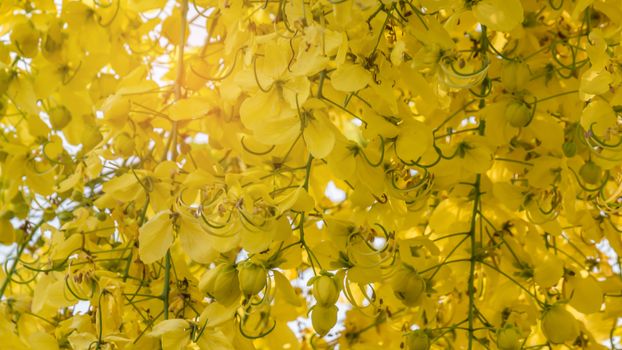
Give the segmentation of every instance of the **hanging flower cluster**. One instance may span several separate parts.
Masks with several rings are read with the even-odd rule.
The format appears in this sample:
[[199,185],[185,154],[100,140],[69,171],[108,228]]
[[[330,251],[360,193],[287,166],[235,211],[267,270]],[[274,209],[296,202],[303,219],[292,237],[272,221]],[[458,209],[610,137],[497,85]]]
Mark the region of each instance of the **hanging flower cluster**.
[[0,1],[0,241],[5,259],[0,275],[0,347],[8,349],[76,350],[149,349],[251,350],[272,349],[620,349],[622,300],[622,1],[612,0],[5,0]]

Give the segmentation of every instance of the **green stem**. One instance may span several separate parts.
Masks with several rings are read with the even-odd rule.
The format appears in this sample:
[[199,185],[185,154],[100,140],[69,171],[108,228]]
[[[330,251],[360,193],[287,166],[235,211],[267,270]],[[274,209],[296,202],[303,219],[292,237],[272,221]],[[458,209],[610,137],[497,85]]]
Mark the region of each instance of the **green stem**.
[[32,236],[45,221],[42,220],[32,228],[31,234],[24,238],[24,240],[18,248],[13,264],[7,273],[5,279],[0,287],[0,300],[4,295],[5,291],[17,269],[17,266],[21,257],[32,237]]
[[166,254],[165,261],[164,280],[164,284],[162,293],[161,297],[163,301],[164,307],[164,319],[169,319],[169,302],[170,282],[170,278],[171,260],[170,249]]
[[575,93],[578,93],[578,90],[571,90],[573,91],[568,91],[560,93],[537,100],[537,102],[540,102],[556,98],[562,96]]
[[305,176],[304,182],[303,184],[303,188],[308,191],[309,185],[310,176],[313,157],[312,155],[309,155],[305,168],[306,171]]
[[469,333],[468,342],[468,349],[472,349],[474,326],[475,293],[475,272],[476,256],[475,252],[477,248],[476,235],[476,218],[480,202],[480,197],[481,195],[480,190],[481,174],[477,174],[475,182],[473,186],[474,187],[475,195],[469,233],[471,246],[470,259],[470,264],[468,284],[469,307],[468,310],[468,329]]
[[[181,88],[183,79],[184,67],[184,55],[185,41],[188,7],[188,0],[182,0],[181,2],[180,17],[181,15],[180,44],[178,49],[177,66],[177,74],[174,87],[175,99],[176,101],[182,99]],[[163,288],[161,298],[163,302],[163,315],[165,320],[169,318],[169,304],[170,282],[171,259],[170,248],[166,253],[165,259]],[[175,161],[177,154],[177,147],[176,143],[177,135],[177,122],[173,122],[172,130],[169,141],[172,143],[171,160]],[[165,158],[167,155],[168,150],[165,150]]]
[[[315,275],[316,273],[315,265],[313,261],[315,259],[318,264],[319,268],[321,269],[319,261],[313,252],[308,246],[305,241],[304,223],[305,217],[305,212],[302,212],[300,218],[299,226],[300,238],[300,244],[303,246],[309,257],[309,261],[313,271]],[[308,192],[313,156],[309,155],[305,168],[306,170],[304,182],[302,187]]]

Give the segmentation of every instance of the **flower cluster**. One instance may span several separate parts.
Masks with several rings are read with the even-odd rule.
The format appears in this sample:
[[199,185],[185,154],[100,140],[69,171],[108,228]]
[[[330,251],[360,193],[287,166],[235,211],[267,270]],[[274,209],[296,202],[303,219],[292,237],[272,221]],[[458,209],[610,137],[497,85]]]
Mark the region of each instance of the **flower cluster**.
[[0,347],[11,349],[199,349],[203,350],[318,349],[611,349],[620,348],[622,300],[622,1],[608,0],[0,0],[0,241],[6,254],[0,276]]

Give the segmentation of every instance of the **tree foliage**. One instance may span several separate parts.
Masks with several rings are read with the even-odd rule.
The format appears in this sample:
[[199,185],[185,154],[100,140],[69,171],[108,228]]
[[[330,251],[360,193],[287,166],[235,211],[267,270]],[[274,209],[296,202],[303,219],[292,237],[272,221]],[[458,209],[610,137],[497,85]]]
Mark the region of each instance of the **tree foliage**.
[[616,0],[89,0],[4,0],[0,2],[0,239],[7,252],[0,278],[0,335],[3,349],[400,349],[495,349],[620,348],[622,305],[621,239],[622,89],[622,3]]

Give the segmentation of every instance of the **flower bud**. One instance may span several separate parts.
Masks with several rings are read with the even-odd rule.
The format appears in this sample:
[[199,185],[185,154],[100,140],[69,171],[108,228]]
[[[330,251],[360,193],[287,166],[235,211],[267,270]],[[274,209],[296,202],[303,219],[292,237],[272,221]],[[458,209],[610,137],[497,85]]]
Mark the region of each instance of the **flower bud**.
[[601,178],[601,169],[598,165],[591,161],[587,161],[579,170],[579,174],[584,181],[589,184],[598,184]]
[[543,312],[541,323],[541,329],[545,337],[553,344],[559,344],[575,340],[579,334],[579,330],[577,322],[573,315],[568,311],[565,308],[562,304],[555,304],[549,309]]
[[424,331],[419,329],[414,331],[407,334],[405,342],[406,350],[428,350],[430,347],[430,341],[428,335]]
[[5,68],[0,68],[0,95],[3,95],[8,89],[13,76],[9,69]]
[[48,113],[51,125],[56,130],[60,130],[70,123],[72,117],[70,111],[66,107],[61,105],[62,106],[57,106],[50,109]]
[[100,143],[104,139],[98,127],[94,124],[85,123],[81,136],[81,142],[83,149],[88,150],[92,149]]
[[501,81],[506,89],[513,91],[518,90],[523,90],[530,77],[530,72],[526,64],[522,62],[512,61],[504,64],[502,68],[501,77]]
[[134,141],[127,132],[123,132],[115,137],[112,145],[114,152],[118,154],[126,157],[131,156],[134,150],[135,146]]
[[565,156],[569,158],[574,156],[576,154],[577,150],[577,146],[575,142],[573,141],[567,141],[562,145],[562,149],[564,153]]
[[318,304],[322,306],[328,306],[336,304],[339,297],[340,292],[338,284],[334,277],[325,275],[319,275],[313,282],[312,293]]
[[266,286],[267,273],[265,267],[250,261],[242,262],[238,267],[239,273],[239,283],[240,289],[245,296],[249,296],[257,294]]
[[508,324],[497,331],[497,346],[499,350],[519,350],[521,347],[521,340],[522,336],[520,330],[516,327],[512,325]]
[[38,52],[39,40],[39,33],[34,26],[30,21],[23,21],[16,24],[13,28],[10,35],[11,40],[17,48],[19,53],[25,57],[32,58],[36,56]]
[[323,337],[325,335],[334,327],[337,321],[337,317],[338,309],[336,305],[327,306],[315,305],[311,312],[312,325],[317,334]]
[[204,274],[199,284],[199,288],[215,299],[219,302],[226,305],[236,300],[240,294],[239,283],[237,270],[231,264],[223,263],[208,271]]
[[403,267],[395,275],[392,280],[392,286],[394,294],[403,303],[408,306],[414,306],[419,300],[425,289],[425,281],[417,272],[409,268]]
[[531,120],[531,111],[529,107],[524,102],[520,101],[512,101],[506,106],[505,113],[505,117],[511,126],[518,128],[527,126]]

